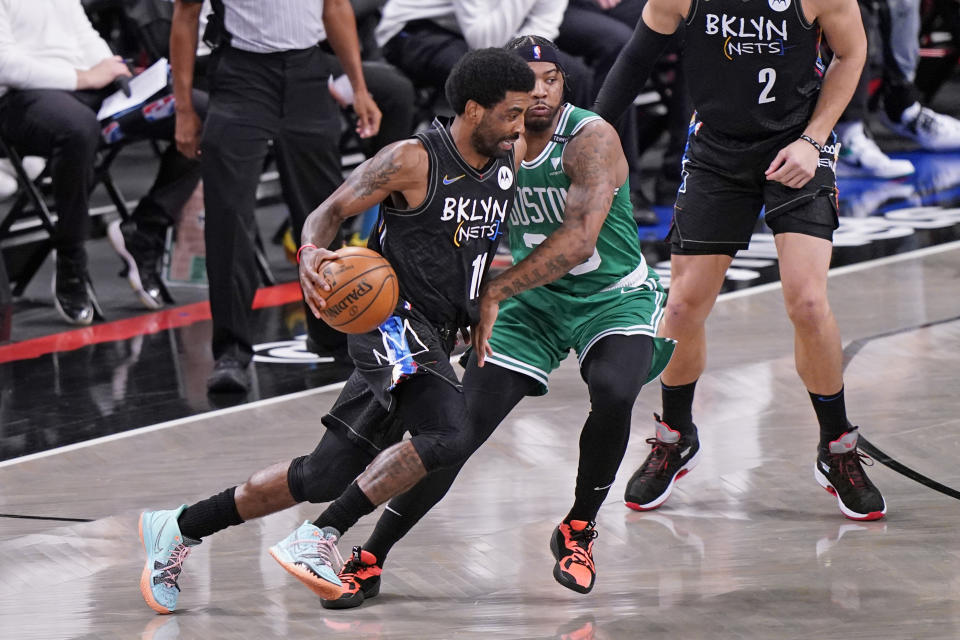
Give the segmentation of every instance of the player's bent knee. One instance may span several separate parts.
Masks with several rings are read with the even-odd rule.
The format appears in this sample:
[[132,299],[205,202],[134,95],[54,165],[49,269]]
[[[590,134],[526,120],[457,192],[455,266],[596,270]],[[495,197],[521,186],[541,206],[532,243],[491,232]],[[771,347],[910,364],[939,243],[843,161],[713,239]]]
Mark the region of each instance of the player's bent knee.
[[451,430],[448,435],[427,434],[417,435],[410,439],[413,444],[425,469],[428,473],[441,469],[457,466],[465,462],[476,449],[470,439],[459,437]]

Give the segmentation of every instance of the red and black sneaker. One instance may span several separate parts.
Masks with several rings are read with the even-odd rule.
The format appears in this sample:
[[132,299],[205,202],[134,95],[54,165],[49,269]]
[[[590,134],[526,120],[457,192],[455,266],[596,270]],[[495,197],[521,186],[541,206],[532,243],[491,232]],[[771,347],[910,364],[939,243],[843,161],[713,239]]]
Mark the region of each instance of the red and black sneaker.
[[886,512],[886,505],[882,494],[867,476],[861,464],[873,465],[872,459],[859,451],[857,447],[859,436],[858,431],[855,427],[830,443],[826,448],[820,447],[814,469],[816,481],[830,493],[837,497],[840,510],[847,518],[864,521],[875,520],[883,517]]
[[624,499],[626,506],[636,511],[645,511],[654,509],[662,505],[670,495],[676,482],[694,468],[699,461],[700,445],[696,434],[683,436],[660,419],[660,415],[654,414],[656,425],[655,437],[645,441],[653,446],[649,455],[628,481]]
[[562,523],[554,530],[550,543],[551,550],[557,561],[552,574],[561,585],[580,593],[588,593],[593,587],[596,575],[592,552],[593,541],[598,535],[595,529],[595,522],[573,520],[568,523]]
[[371,553],[364,550],[359,546],[354,546],[350,558],[343,566],[338,576],[343,586],[343,593],[339,598],[332,600],[321,600],[322,607],[329,609],[343,609],[356,607],[362,604],[365,600],[376,596],[379,592],[382,568],[376,564],[376,557]]

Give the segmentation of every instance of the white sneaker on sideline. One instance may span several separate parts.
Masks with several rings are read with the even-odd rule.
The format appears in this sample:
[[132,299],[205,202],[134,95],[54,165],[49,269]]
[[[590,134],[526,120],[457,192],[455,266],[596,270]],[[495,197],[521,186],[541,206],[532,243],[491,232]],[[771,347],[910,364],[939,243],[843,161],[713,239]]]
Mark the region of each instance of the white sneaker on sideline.
[[837,169],[837,175],[843,177],[863,177],[888,179],[901,177],[913,174],[916,170],[910,160],[890,158],[879,148],[874,140],[867,136],[863,122],[858,122],[843,126],[838,126],[837,131],[841,144]]
[[914,140],[925,149],[931,151],[942,151],[956,149],[960,149],[960,120],[944,114],[938,113],[917,103],[904,112],[901,123],[896,123],[886,120],[888,127],[898,134]]

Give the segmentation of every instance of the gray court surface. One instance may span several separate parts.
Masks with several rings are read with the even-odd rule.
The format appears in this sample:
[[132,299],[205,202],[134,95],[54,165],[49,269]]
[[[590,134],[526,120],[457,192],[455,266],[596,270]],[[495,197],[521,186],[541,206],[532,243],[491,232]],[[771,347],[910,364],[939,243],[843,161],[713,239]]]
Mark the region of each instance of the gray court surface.
[[[571,360],[552,377],[550,395],[524,401],[464,470],[449,496],[395,548],[385,568],[381,595],[358,609],[331,612],[269,557],[266,549],[322,508],[306,505],[211,536],[187,559],[177,614],[159,617],[142,602],[137,585],[143,562],[136,526],[138,512],[196,501],[244,480],[254,469],[310,451],[322,431],[317,418],[335,400],[337,389],[320,389],[158,426],[0,465],[0,512],[88,520],[92,522],[0,518],[0,638],[570,638],[780,639],[803,638],[955,638],[960,636],[960,503],[876,464],[868,472],[887,497],[889,515],[880,521],[859,524],[841,517],[836,501],[813,480],[817,426],[809,400],[794,370],[792,334],[778,286],[765,286],[723,297],[709,321],[710,364],[698,388],[695,412],[704,449],[700,464],[661,509],[641,514],[626,509],[620,501],[627,478],[648,452],[652,412],[659,409],[658,385],[644,389],[636,405],[632,438],[621,473],[599,516],[595,554],[599,578],[591,595],[577,595],[554,582],[548,538],[572,502],[579,430],[588,409],[585,389]],[[960,246],[955,243],[835,271],[830,280],[831,298],[845,342],[847,404],[851,418],[875,445],[904,464],[947,485],[960,488]],[[341,551],[365,540],[376,515],[366,518],[345,536]]]

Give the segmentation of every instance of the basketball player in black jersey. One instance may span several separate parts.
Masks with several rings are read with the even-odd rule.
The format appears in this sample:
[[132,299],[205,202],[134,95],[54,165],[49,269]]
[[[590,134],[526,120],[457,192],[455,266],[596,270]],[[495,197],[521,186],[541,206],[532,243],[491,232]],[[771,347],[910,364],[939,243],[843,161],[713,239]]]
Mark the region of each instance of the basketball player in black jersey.
[[[321,420],[328,428],[313,453],[254,472],[248,481],[188,507],[141,514],[140,532],[147,556],[141,579],[141,593],[150,607],[163,614],[174,610],[179,593],[177,580],[190,547],[216,531],[308,501],[332,502],[314,523],[306,522],[269,551],[273,557],[314,591],[328,599],[340,596],[338,538],[363,515],[412,486],[432,470],[458,465],[472,450],[460,437],[466,411],[462,389],[449,360],[458,330],[476,324],[479,292],[501,234],[501,226],[516,192],[516,169],[524,154],[523,119],[535,78],[525,61],[501,49],[482,49],[465,54],[447,81],[447,99],[457,115],[451,123],[435,121],[432,130],[386,147],[362,165],[305,221],[299,258],[305,300],[318,316],[330,287],[320,272],[323,262],[337,257],[326,249],[343,220],[383,202],[374,247],[390,261],[399,279],[400,301],[392,316],[372,333],[348,337],[349,352],[357,367],[331,410]],[[413,437],[399,442],[406,429]]]
[[[671,232],[671,282],[665,319],[659,334],[678,340],[677,351],[661,376],[663,416],[656,416],[656,435],[650,455],[629,482],[624,501],[637,511],[655,508],[667,500],[675,481],[698,462],[699,441],[691,410],[695,386],[706,362],[705,323],[735,252],[747,247],[761,207],[775,238],[786,309],[795,330],[795,366],[808,391],[820,425],[820,439],[814,473],[817,481],[837,497],[842,514],[856,520],[874,520],[887,512],[883,496],[864,473],[857,448],[858,430],[848,422],[844,403],[841,340],[828,300],[826,283],[838,213],[835,173],[838,145],[832,129],[853,94],[865,60],[866,41],[856,0],[648,0],[633,36],[604,82],[594,111],[614,123],[647,80],[653,63],[681,22],[685,22],[685,46],[682,56],[696,113],[690,127]],[[833,50],[833,60],[825,68],[818,53],[822,35]]]

